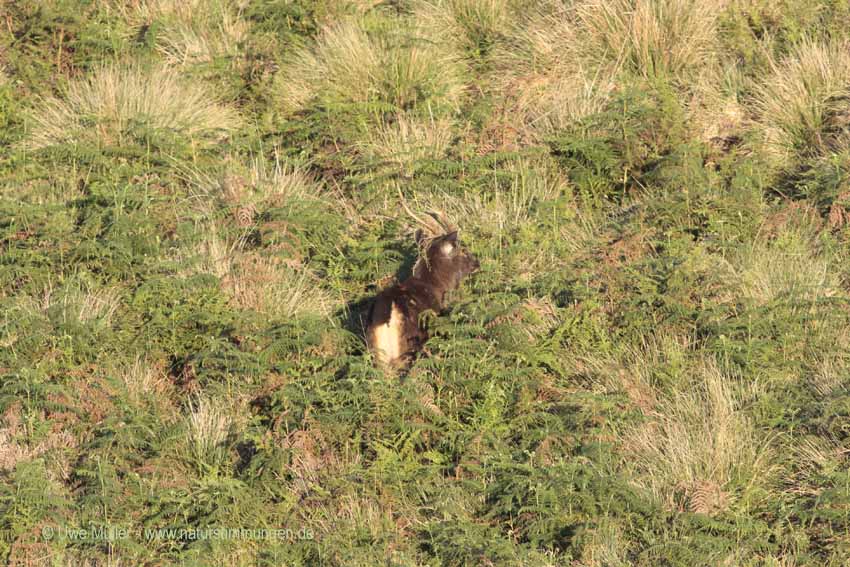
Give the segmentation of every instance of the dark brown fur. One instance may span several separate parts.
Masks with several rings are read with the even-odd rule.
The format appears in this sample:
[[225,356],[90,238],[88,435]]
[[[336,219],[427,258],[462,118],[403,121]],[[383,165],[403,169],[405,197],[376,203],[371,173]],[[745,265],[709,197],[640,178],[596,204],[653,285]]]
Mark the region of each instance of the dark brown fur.
[[[447,293],[459,287],[462,278],[479,268],[479,261],[459,244],[456,231],[431,240],[424,257],[418,261],[410,278],[383,291],[377,296],[369,312],[366,333],[367,343],[378,360],[394,367],[408,362],[422,347],[428,337],[427,332],[420,324],[420,314],[429,310],[439,313],[446,307]],[[389,355],[375,343],[397,335],[399,342],[397,349],[390,349]],[[394,307],[401,319],[390,329]],[[421,234],[417,232],[417,243],[422,244]]]

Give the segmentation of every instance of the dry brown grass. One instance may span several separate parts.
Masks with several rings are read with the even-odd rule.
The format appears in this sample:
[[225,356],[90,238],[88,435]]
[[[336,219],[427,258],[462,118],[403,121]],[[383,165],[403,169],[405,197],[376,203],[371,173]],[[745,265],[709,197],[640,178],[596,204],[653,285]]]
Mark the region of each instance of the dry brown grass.
[[[197,246],[198,270],[220,277],[222,287],[236,307],[258,311],[277,318],[288,318],[309,315],[327,317],[339,303],[323,287],[309,265],[305,265],[298,251],[285,243],[267,252],[246,249],[246,238],[257,225],[260,213],[270,209],[290,206],[312,200],[330,206],[323,187],[303,169],[277,160],[270,167],[261,160],[254,160],[247,164],[234,164],[230,171],[221,176],[209,176],[190,171],[185,174],[194,187],[196,212],[203,236]],[[219,219],[216,212],[221,207],[231,210],[231,216]],[[274,229],[285,235],[286,227],[275,225]]]
[[233,299],[235,305],[242,309],[252,309],[277,318],[290,318],[306,315],[328,317],[338,303],[330,294],[322,288],[318,279],[307,266],[289,265],[278,260],[245,254],[240,256],[234,263],[231,270],[223,280],[223,285]]
[[615,59],[633,73],[646,76],[656,75],[679,77],[690,75],[710,61],[716,48],[716,20],[726,4],[726,0],[713,0],[706,2],[695,0],[621,0],[599,1],[595,0],[578,4],[576,10],[579,27],[584,30],[583,38],[587,41],[584,53],[591,59],[595,57],[602,61]]
[[289,318],[307,315],[327,317],[337,305],[338,301],[322,288],[316,276],[298,258],[282,259],[244,250],[244,242],[239,238],[227,238],[222,236],[222,229],[216,222],[208,222],[204,231],[205,235],[198,248],[200,260],[198,270],[219,276],[223,288],[235,306],[241,309],[252,309],[276,318]]
[[534,208],[542,203],[570,194],[570,189],[567,181],[562,174],[549,164],[527,159],[518,159],[504,164],[503,168],[506,180],[494,180],[490,191],[455,195],[438,191],[420,198],[426,209],[443,210],[452,219],[464,219],[464,230],[484,234],[497,236],[507,231],[515,230],[535,220]]
[[604,1],[587,0],[566,6],[545,2],[529,17],[516,23],[495,56],[497,72],[493,79],[526,139],[533,141],[601,109],[624,73],[644,77],[661,76],[672,79],[674,83],[696,83],[704,70],[711,69],[717,47],[717,19],[726,4],[725,0],[702,2],[694,0],[622,0]]
[[840,288],[839,272],[826,255],[818,251],[813,234],[806,229],[789,227],[772,240],[762,236],[731,260],[735,276],[734,293],[760,305],[782,298],[794,301],[813,301],[834,296]]
[[160,27],[156,37],[156,48],[170,65],[178,65],[211,61],[218,57],[235,57],[239,55],[239,47],[247,35],[248,25],[240,16],[246,2],[239,0],[142,0],[133,3],[112,1],[110,6],[123,16],[133,33],[138,33],[141,28],[155,24]]
[[158,362],[142,357],[137,357],[131,364],[117,367],[113,370],[124,384],[131,402],[141,405],[147,396],[166,397],[172,386],[168,378],[164,362]]
[[[328,105],[377,103],[387,103],[403,110],[432,99],[456,108],[465,90],[462,77],[464,67],[457,55],[435,42],[424,40],[404,43],[385,35],[367,33],[358,19],[346,19],[324,27],[313,45],[298,50],[280,72],[278,82],[281,103],[285,110],[297,111],[313,100],[319,100]],[[412,29],[409,34],[416,38],[424,30]]]
[[223,401],[205,396],[199,396],[189,401],[189,411],[186,417],[186,424],[189,443],[194,457],[199,464],[214,467],[222,464],[224,456],[223,446],[232,430],[233,422],[229,409]]
[[[36,443],[27,443],[27,429],[20,411],[20,404],[14,404],[9,406],[0,418],[0,472],[13,471],[19,463],[53,454],[78,445],[79,441],[72,432],[56,427]],[[70,463],[65,462],[61,455],[57,455],[59,474],[66,480],[69,473]],[[46,415],[41,415],[41,419],[46,419]]]
[[351,21],[328,26],[323,29],[313,49],[301,49],[281,72],[280,95],[284,108],[294,111],[302,108],[323,89],[329,98],[362,102],[369,100],[371,87],[381,64],[380,50],[360,27]]
[[771,61],[772,71],[758,84],[753,103],[761,129],[763,146],[766,155],[771,157],[778,167],[788,166],[794,159],[816,157],[850,148],[850,137],[847,133],[850,115],[847,109],[850,98],[850,44],[843,40],[824,43],[803,40],[787,57],[779,61]]
[[850,336],[844,331],[839,334],[837,343],[840,352],[820,353],[815,356],[808,379],[813,389],[819,396],[828,397],[842,391],[846,391],[850,385],[847,380],[847,376],[850,375],[850,361],[845,354],[850,346]]
[[704,71],[694,80],[687,102],[687,117],[698,140],[720,150],[727,150],[730,144],[736,144],[742,142],[747,130],[753,124],[745,103],[739,93],[743,91],[746,81],[739,68],[720,64],[705,66]]
[[507,107],[506,112],[511,116],[523,138],[532,140],[562,128],[579,119],[600,110],[614,86],[614,79],[619,69],[617,61],[602,64],[589,62],[582,55],[583,46],[580,28],[571,11],[562,9],[554,12],[541,12],[514,27],[504,45],[494,54],[497,70],[493,80]]
[[124,68],[116,65],[104,65],[89,76],[71,83],[61,98],[49,97],[40,100],[30,117],[30,133],[24,143],[26,148],[37,149],[62,144],[88,143],[95,145],[121,145],[135,140],[133,129],[143,128],[148,131],[163,131],[184,136],[198,143],[214,142],[240,125],[241,120],[234,110],[219,102],[202,85],[183,79],[173,70],[162,67],[146,70],[137,66]]
[[741,492],[752,486],[771,482],[773,452],[769,443],[762,439],[741,407],[744,400],[758,394],[739,384],[736,377],[712,358],[692,359],[690,342],[684,337],[662,335],[649,338],[637,348],[626,348],[616,357],[602,358],[593,354],[576,357],[575,371],[585,375],[604,392],[624,392],[645,417],[644,422],[626,427],[621,433],[624,454],[623,465],[631,473],[636,484],[648,490],[669,509],[711,514],[722,512],[735,503]]
[[71,278],[60,287],[48,282],[39,293],[32,295],[19,295],[16,304],[16,308],[46,317],[60,318],[64,322],[74,321],[83,324],[95,322],[107,326],[111,325],[114,316],[121,305],[121,289],[117,287],[100,287],[79,279]]
[[618,527],[610,522],[601,522],[601,526],[595,529],[589,534],[587,543],[582,552],[581,560],[573,563],[578,567],[626,567],[631,564],[627,559],[627,552],[623,535]]
[[624,447],[628,455],[627,465],[633,472],[636,483],[648,489],[668,508],[709,514],[721,512],[734,504],[738,492],[754,485],[764,485],[771,480],[771,450],[766,442],[759,437],[750,420],[740,408],[740,395],[736,391],[735,378],[712,359],[704,359],[695,368],[691,384],[670,394],[655,393],[657,400],[644,423],[633,427],[625,433]]
[[494,42],[499,35],[507,32],[516,10],[516,0],[429,0],[416,4],[415,19],[437,36],[453,43],[457,51],[477,50],[479,42]]
[[689,342],[686,337],[664,335],[656,336],[647,336],[641,345],[624,347],[616,356],[600,357],[595,354],[579,354],[574,362],[577,373],[587,375],[594,384],[594,388],[606,392],[623,392],[627,394],[631,402],[645,414],[653,415],[661,395],[657,388],[657,382],[655,375],[659,368],[679,368],[685,364]]
[[445,157],[454,135],[452,122],[446,119],[420,118],[407,114],[400,113],[391,121],[383,121],[377,127],[370,129],[365,139],[356,146],[364,162],[378,172],[394,172],[406,177],[411,177],[414,173],[416,164],[424,160],[433,160]]

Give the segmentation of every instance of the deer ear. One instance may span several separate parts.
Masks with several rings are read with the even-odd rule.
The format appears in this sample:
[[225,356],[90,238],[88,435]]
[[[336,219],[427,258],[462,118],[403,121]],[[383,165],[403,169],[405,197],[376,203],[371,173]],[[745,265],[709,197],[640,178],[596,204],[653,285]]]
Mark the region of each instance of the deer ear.
[[456,230],[444,236],[445,241],[452,243],[453,245],[457,243],[458,237],[458,231]]
[[422,229],[417,229],[415,232],[414,237],[416,245],[421,247],[425,238],[425,237],[424,233]]

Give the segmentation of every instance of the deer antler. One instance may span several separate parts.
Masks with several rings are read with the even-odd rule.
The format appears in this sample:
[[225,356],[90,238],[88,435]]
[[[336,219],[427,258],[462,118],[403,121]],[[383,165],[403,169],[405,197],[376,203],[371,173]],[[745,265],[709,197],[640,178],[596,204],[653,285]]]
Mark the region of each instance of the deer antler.
[[442,211],[428,211],[425,218],[418,216],[409,208],[399,186],[397,187],[402,207],[408,215],[412,218],[427,232],[429,237],[433,238],[456,231],[457,227],[452,223]]
[[458,227],[450,221],[443,211],[437,210],[435,211],[429,211],[427,214],[434,219],[433,220],[440,229],[437,234],[448,234],[457,231]]

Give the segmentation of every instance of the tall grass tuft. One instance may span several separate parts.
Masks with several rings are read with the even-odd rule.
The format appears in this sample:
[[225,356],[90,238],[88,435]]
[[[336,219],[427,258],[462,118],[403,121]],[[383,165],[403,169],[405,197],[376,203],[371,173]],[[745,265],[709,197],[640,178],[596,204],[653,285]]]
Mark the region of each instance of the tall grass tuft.
[[41,100],[30,116],[31,128],[24,145],[33,150],[57,145],[86,143],[98,146],[125,145],[152,133],[164,133],[181,136],[196,143],[210,143],[238,127],[242,123],[236,111],[221,103],[201,85],[182,78],[175,71],[162,67],[146,70],[139,66],[123,67],[113,64],[108,64],[95,71],[91,76],[72,82],[61,98],[48,97]]
[[576,9],[579,26],[584,30],[585,48],[583,53],[592,60],[598,58],[603,61],[617,60],[628,70],[636,74],[646,76],[680,76],[690,74],[704,66],[715,50],[717,19],[727,0],[713,0],[706,2],[695,0],[613,0],[609,1],[592,1],[579,4]]
[[239,54],[240,43],[244,41],[248,32],[248,25],[241,17],[243,3],[236,0],[144,0],[131,3],[117,3],[116,8],[135,31],[154,25],[156,30],[155,39],[156,48],[170,64],[209,62],[218,57],[233,57]]
[[242,254],[233,259],[228,272],[223,278],[223,286],[233,299],[234,305],[240,309],[251,309],[277,319],[291,319],[301,316],[328,317],[337,303],[321,286],[318,278],[308,267],[254,254]]
[[756,304],[763,305],[777,299],[812,302],[835,295],[840,287],[838,274],[827,257],[817,251],[810,235],[800,230],[789,230],[782,233],[773,241],[762,239],[743,249],[733,263],[738,279],[739,293]]
[[[276,160],[271,167],[258,158],[241,167],[234,167],[241,175],[231,171],[219,178],[194,172],[192,181],[195,185],[202,218],[199,228],[201,235],[197,250],[200,261],[198,270],[218,276],[234,307],[258,311],[274,318],[291,318],[306,315],[328,317],[336,302],[320,285],[317,277],[298,251],[285,243],[286,224],[274,223],[266,228],[284,239],[281,250],[248,250],[248,237],[254,229],[263,228],[261,219],[273,209],[289,209],[293,207],[316,207],[323,211],[329,206],[322,187],[306,170]],[[228,208],[232,214],[225,218],[218,218],[217,207]]]
[[499,176],[495,176],[486,191],[475,191],[453,194],[436,191],[424,197],[425,204],[433,209],[446,211],[450,218],[464,219],[464,230],[482,235],[497,236],[504,231],[515,231],[537,220],[538,207],[542,204],[570,194],[569,185],[559,172],[536,160],[516,159],[504,163]]
[[533,139],[562,128],[576,120],[600,110],[623,74],[647,78],[663,78],[679,82],[692,81],[713,58],[716,47],[717,19],[725,1],[700,2],[693,0],[615,0],[608,2],[591,0],[554,8],[546,3],[526,20],[516,23],[494,56],[498,89],[512,104],[511,112],[518,117],[528,136]]
[[752,126],[752,120],[746,108],[742,93],[747,81],[739,67],[717,65],[708,67],[694,83],[687,106],[688,120],[692,127],[697,139],[705,143],[722,147],[727,144],[734,143],[743,138],[747,128]]
[[734,378],[712,359],[705,359],[697,367],[690,386],[677,389],[668,395],[658,395],[653,409],[644,423],[633,427],[626,433],[624,445],[631,456],[637,483],[648,489],[669,508],[704,513],[722,512],[733,504],[737,494],[753,485],[767,483],[771,468],[769,447],[759,437],[751,421],[740,408],[740,400],[735,390]]
[[324,27],[313,45],[305,47],[295,52],[282,69],[279,80],[280,100],[285,110],[298,111],[312,102],[326,108],[343,107],[351,105],[385,104],[400,110],[431,104],[433,108],[449,107],[456,108],[464,91],[462,64],[454,54],[422,35],[420,30],[414,28],[398,30],[392,34],[385,32],[368,32],[359,20],[348,19]]
[[405,177],[413,176],[417,163],[426,160],[433,160],[445,157],[453,137],[452,122],[446,119],[436,119],[432,117],[419,118],[408,114],[400,113],[391,120],[385,120],[368,130],[364,140],[358,144],[360,156],[367,166],[379,171],[395,172]]
[[445,37],[456,45],[458,49],[469,52],[473,55],[485,55],[507,29],[512,20],[515,2],[511,0],[435,0],[423,2],[417,7],[416,16],[422,23],[432,29],[437,34]]
[[795,160],[820,156],[848,148],[850,137],[847,132],[850,116],[847,109],[850,98],[850,44],[845,40],[836,40],[824,43],[807,40],[799,44],[782,60],[772,62],[772,70],[759,84],[753,101],[763,132],[764,151],[779,167],[786,167]]
[[493,81],[508,106],[506,113],[513,117],[522,136],[533,139],[561,129],[576,120],[600,110],[614,86],[614,78],[618,70],[617,62],[605,64],[588,62],[582,55],[583,32],[571,12],[562,9],[555,11],[542,11],[532,15],[529,19],[514,26],[508,34],[503,45],[493,53],[495,72]]
[[194,461],[202,472],[210,469],[214,470],[223,465],[226,455],[225,442],[230,434],[234,424],[228,409],[221,400],[205,396],[198,396],[189,402],[189,413],[186,417],[186,423],[189,443]]

